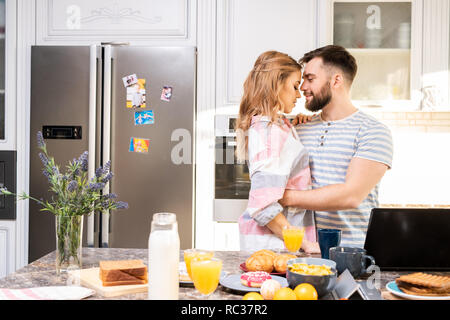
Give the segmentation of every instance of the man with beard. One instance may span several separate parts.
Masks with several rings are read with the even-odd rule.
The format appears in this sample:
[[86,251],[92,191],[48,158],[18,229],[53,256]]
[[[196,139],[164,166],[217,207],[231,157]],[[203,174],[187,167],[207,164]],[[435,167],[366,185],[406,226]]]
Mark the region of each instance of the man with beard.
[[357,109],[352,103],[350,97],[350,90],[357,71],[357,66],[354,57],[342,47],[331,45],[307,53],[300,61],[304,68],[302,90],[306,99],[306,108],[314,112],[321,111],[308,122],[297,125],[297,131],[301,141],[309,152],[312,181],[312,189],[305,191],[286,191],[280,203],[284,206],[295,206],[315,211],[316,227],[321,228],[341,229],[341,246],[363,247],[367,230],[371,209],[379,205],[378,198],[379,182],[387,170],[391,168],[393,151],[392,137],[389,129],[376,119]]

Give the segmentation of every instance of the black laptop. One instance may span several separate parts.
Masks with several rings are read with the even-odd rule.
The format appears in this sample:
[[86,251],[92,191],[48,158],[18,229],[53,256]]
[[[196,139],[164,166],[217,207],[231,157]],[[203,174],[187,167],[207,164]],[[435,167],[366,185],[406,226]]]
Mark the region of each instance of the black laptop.
[[437,270],[450,270],[450,209],[429,208],[376,208],[372,210],[364,247],[369,255],[374,257],[377,265],[382,270]]

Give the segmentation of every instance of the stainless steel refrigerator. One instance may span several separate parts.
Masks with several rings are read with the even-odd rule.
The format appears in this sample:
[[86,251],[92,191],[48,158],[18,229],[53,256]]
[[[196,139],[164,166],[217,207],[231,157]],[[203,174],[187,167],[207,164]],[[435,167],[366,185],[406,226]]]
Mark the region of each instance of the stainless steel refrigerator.
[[[42,164],[38,156],[36,133],[42,130],[49,153],[61,167],[85,151],[89,151],[89,175],[94,175],[94,169],[111,159],[114,176],[109,185],[109,191],[118,194],[118,199],[129,203],[129,208],[108,213],[92,214],[84,218],[83,245],[94,247],[147,248],[152,215],[157,212],[172,212],[177,214],[181,248],[188,248],[193,246],[194,155],[195,115],[196,50],[192,47],[150,47],[119,45],[96,46],[32,46],[30,142],[30,194],[37,198],[46,198],[51,196],[47,179],[42,174]],[[39,211],[40,207],[30,200],[29,223],[29,263],[55,249],[55,219],[52,214]],[[123,78],[133,75],[145,81],[145,98],[141,98],[141,103],[145,100],[145,108],[127,108],[128,88]],[[149,124],[136,125],[135,112],[151,110],[153,118]],[[145,139],[149,141],[147,152],[134,152],[132,138]],[[170,94],[163,96],[163,87],[170,87]],[[174,154],[183,160],[173,162]]]

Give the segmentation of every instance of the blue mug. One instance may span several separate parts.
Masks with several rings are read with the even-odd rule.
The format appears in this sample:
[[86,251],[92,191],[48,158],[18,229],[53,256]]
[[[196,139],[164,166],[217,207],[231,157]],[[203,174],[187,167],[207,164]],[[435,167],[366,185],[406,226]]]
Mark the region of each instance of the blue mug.
[[329,250],[330,260],[336,261],[336,268],[339,274],[343,273],[347,268],[352,275],[352,276],[356,278],[366,273],[368,268],[372,265],[375,265],[375,259],[371,256],[367,254],[366,250],[362,248],[350,247],[334,247]]
[[330,248],[339,246],[341,239],[341,230],[337,229],[318,229],[318,240],[321,252],[321,257],[325,259],[329,259],[329,250]]

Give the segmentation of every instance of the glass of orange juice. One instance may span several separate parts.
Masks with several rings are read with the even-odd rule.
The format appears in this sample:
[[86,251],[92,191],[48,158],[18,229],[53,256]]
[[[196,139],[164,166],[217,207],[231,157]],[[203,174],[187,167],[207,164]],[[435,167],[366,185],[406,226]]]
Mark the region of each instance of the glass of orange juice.
[[191,261],[191,267],[192,279],[195,287],[197,291],[201,293],[203,298],[209,297],[216,289],[218,285],[221,273],[222,267],[222,260],[216,258],[212,258],[205,260],[194,258]]
[[285,226],[282,231],[285,246],[288,251],[292,253],[296,253],[300,249],[303,239],[305,231],[304,228],[295,226]]
[[186,265],[186,269],[190,278],[191,278],[192,281],[191,267],[191,263],[192,259],[197,258],[200,260],[205,260],[213,258],[215,252],[211,251],[198,249],[188,249],[184,251],[184,260]]

